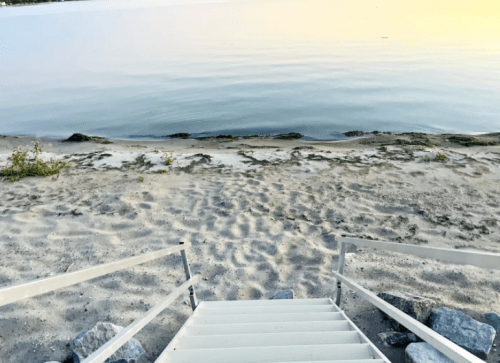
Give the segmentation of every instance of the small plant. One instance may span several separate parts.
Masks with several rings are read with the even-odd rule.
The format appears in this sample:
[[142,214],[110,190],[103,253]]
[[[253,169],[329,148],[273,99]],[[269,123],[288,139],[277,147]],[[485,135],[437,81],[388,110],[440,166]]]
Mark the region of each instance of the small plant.
[[446,155],[442,154],[443,153],[438,153],[438,154],[435,159],[435,161],[446,161]]
[[165,153],[165,165],[170,166],[168,165],[172,165],[175,160],[175,159],[172,154],[169,154]]
[[144,182],[144,177],[143,176],[139,176],[139,180],[140,182]]
[[432,160],[428,157],[425,157],[423,160],[426,162],[430,162]]
[[426,145],[427,148],[435,148],[438,146],[434,145]]
[[35,176],[45,177],[59,174],[61,170],[68,168],[71,164],[60,161],[53,161],[52,159],[47,163],[39,159],[38,156],[42,151],[36,142],[33,149],[34,158],[34,162],[29,164],[27,162],[28,151],[15,150],[12,155],[13,165],[0,171],[0,176],[8,177],[11,182],[18,181],[24,177]]
[[167,170],[161,169],[157,171],[159,172],[157,173],[162,174],[167,173]]

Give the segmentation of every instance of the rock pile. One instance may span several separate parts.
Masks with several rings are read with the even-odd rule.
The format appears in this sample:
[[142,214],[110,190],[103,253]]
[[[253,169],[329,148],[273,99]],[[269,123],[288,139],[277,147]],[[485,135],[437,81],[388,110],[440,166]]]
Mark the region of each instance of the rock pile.
[[[90,355],[111,339],[124,328],[111,323],[105,322],[98,322],[90,331],[82,331],[73,341],[73,357],[74,363],[79,363]],[[132,338],[116,351],[111,357],[106,360],[106,363],[135,363],[136,360],[145,353],[145,352],[140,343],[136,339]]]
[[[430,299],[422,297],[409,295],[401,292],[393,291],[379,293],[377,296],[423,324],[426,324],[433,311],[437,306],[436,302]],[[408,330],[403,326],[383,312],[382,313],[385,319],[389,319],[391,324],[396,331],[406,332]]]
[[429,344],[425,342],[421,343],[413,343],[408,346],[405,351],[405,363],[425,363],[429,362],[442,363],[454,363],[454,361],[447,357],[442,353],[437,350]]
[[384,345],[391,346],[400,347],[404,347],[413,342],[417,342],[417,337],[413,333],[407,332],[402,332],[391,331],[387,332],[378,334],[379,337],[384,344]]
[[493,327],[498,331],[500,331],[500,315],[492,312],[485,314],[485,318],[490,324]]
[[436,332],[480,358],[485,360],[492,346],[495,336],[495,332],[494,328],[487,324],[481,323],[470,317],[458,311],[444,307],[437,310],[432,316],[430,326]]
[[[416,296],[411,296],[400,292],[390,291],[378,294],[379,297],[420,322],[427,325],[433,330],[464,349],[482,359],[486,359],[493,344],[495,333],[494,326],[497,330],[500,326],[500,316],[495,313],[485,314],[485,318],[491,325],[482,323],[456,310],[442,307],[434,311],[437,304],[433,300]],[[394,346],[407,346],[405,352],[405,363],[425,363],[429,362],[442,363],[452,363],[453,361],[426,342],[418,342],[414,334],[408,333],[406,328],[382,312],[383,316],[390,319],[393,326],[399,333],[394,331],[378,334],[384,344]]]
[[273,296],[269,299],[292,299],[294,298],[294,294],[293,290],[280,290]]

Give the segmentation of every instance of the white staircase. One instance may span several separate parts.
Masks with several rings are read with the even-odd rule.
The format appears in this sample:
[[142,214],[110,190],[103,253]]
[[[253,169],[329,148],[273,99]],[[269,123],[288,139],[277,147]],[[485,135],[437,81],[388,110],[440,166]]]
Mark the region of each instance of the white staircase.
[[330,299],[298,299],[294,300],[262,300],[201,302],[191,316],[156,361],[158,363],[243,363],[301,362],[306,363],[313,362],[330,363],[391,363],[388,359],[378,350],[354,324]]

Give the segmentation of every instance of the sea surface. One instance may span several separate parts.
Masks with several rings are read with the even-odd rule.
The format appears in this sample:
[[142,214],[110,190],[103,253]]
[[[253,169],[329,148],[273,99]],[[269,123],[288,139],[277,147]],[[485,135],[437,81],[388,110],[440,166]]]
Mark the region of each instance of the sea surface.
[[403,1],[399,0],[268,0],[197,2],[186,0],[169,1],[97,0],[0,8],[0,135],[15,135],[65,137],[75,132],[121,139],[153,139],[177,132],[189,132],[195,137],[230,133],[236,135],[271,134],[295,131],[305,134],[308,139],[330,140],[342,138],[342,133],[350,130],[443,133],[475,133],[500,131],[500,1],[440,0]]

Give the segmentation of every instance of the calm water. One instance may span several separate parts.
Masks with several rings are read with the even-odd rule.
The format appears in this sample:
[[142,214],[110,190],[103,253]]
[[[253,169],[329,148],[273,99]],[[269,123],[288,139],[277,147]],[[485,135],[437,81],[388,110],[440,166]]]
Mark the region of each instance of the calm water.
[[118,1],[100,1],[63,3],[0,9],[0,134],[67,137],[74,131],[114,138],[154,138],[177,132],[188,132],[197,136],[223,133],[244,134],[265,134],[298,131],[314,139],[335,139],[343,132],[356,129],[367,131],[472,132],[500,131],[500,3],[496,1],[428,0],[416,1],[368,0],[261,0],[203,3]]

